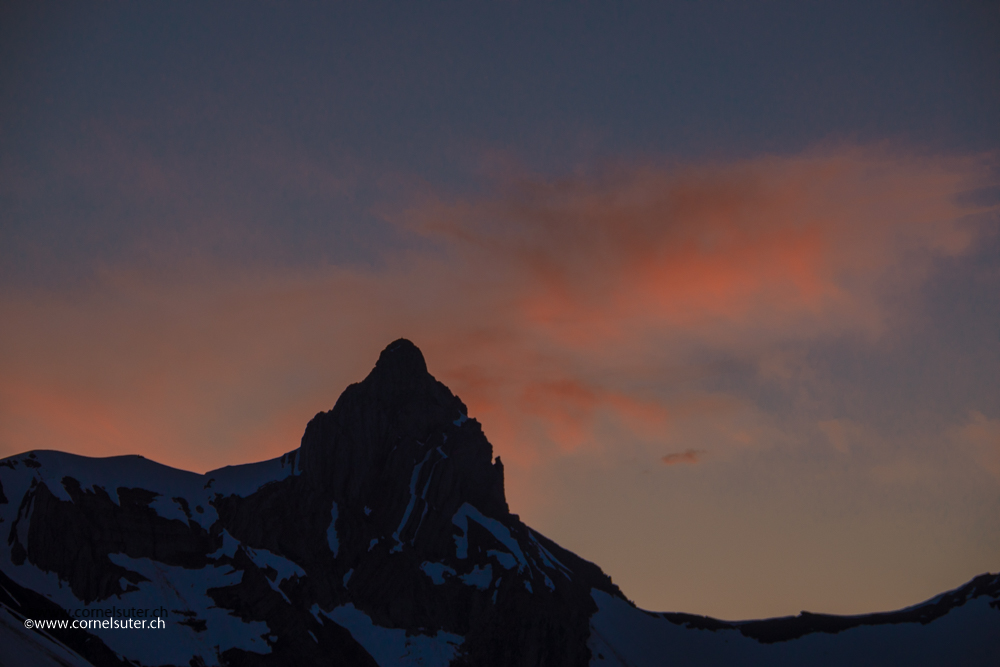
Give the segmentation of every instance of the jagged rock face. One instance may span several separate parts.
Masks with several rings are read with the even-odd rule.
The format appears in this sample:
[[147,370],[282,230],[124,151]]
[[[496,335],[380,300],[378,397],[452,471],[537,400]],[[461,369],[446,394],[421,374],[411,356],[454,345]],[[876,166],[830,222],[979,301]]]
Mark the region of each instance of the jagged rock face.
[[[843,618],[812,616],[734,624],[680,614],[651,614],[634,608],[601,570],[528,528],[507,508],[502,464],[464,404],[429,374],[419,349],[402,339],[386,347],[369,377],[347,389],[330,412],[318,414],[307,426],[300,448],[274,460],[197,474],[171,469],[136,456],[93,459],[54,452],[32,452],[0,461],[0,660],[16,649],[23,664],[268,665],[661,665],[672,655],[687,664],[847,664],[871,652],[847,637],[875,626],[941,627],[961,612],[962,627],[986,628],[962,639],[961,663],[976,664],[977,656],[994,656],[988,638],[1000,631],[1000,576],[991,575],[902,615]],[[51,630],[44,636],[23,631],[23,619],[72,619],[69,614],[113,607],[168,609],[167,628],[154,632]],[[803,653],[802,645],[818,633],[838,633],[847,642]],[[905,655],[909,665],[921,654],[952,659],[957,655],[922,649]],[[898,646],[921,647],[908,635]],[[918,635],[933,644],[934,633]],[[882,645],[879,655],[894,655]]]
[[348,387],[331,412],[318,414],[308,425],[300,447],[304,477],[345,507],[381,506],[388,511],[387,503],[405,506],[412,494],[409,487],[415,480],[419,492],[426,488],[432,497],[427,501],[441,510],[454,510],[467,501],[492,517],[509,514],[503,487],[503,467],[499,460],[493,463],[492,448],[477,422],[468,420],[466,406],[428,372],[421,352],[410,341],[398,340],[384,349],[372,373],[362,382]]
[[[620,594],[600,571],[533,534],[508,509],[503,490],[503,468],[477,422],[468,418],[466,406],[428,373],[421,352],[409,341],[397,341],[386,348],[369,377],[345,391],[331,412],[318,414],[308,425],[301,446],[302,473],[243,498],[232,496],[216,503],[222,523],[243,544],[281,554],[302,565],[308,576],[303,582],[302,599],[326,609],[352,603],[382,627],[434,630],[464,637],[463,657],[470,665],[587,664],[588,617],[596,609],[589,595],[592,584]],[[308,517],[289,522],[278,507],[312,507]],[[567,567],[561,570],[547,554],[543,542],[580,570],[578,577]],[[327,525],[335,512],[336,552],[328,546]]]
[[[597,610],[590,591],[595,586],[621,598],[621,593],[597,567],[582,560],[531,530],[509,511],[504,493],[503,465],[464,404],[429,373],[419,349],[402,339],[386,347],[369,377],[347,389],[330,412],[318,414],[307,426],[300,449],[274,461],[193,475],[160,467],[136,457],[112,459],[98,472],[100,462],[45,451],[6,461],[16,483],[17,512],[9,511],[7,559],[0,562],[13,587],[26,592],[56,585],[62,607],[103,607],[129,600],[169,604],[174,625],[153,641],[177,634],[191,640],[185,650],[164,650],[162,661],[150,647],[132,653],[114,637],[93,632],[86,658],[108,664],[110,654],[153,664],[386,664],[394,641],[421,664],[516,665],[588,665],[589,617]],[[179,594],[193,571],[199,573],[194,602]],[[374,628],[376,639],[364,639],[365,624]],[[215,646],[213,632],[226,640],[206,652],[201,645]]]
[[27,548],[19,540],[18,525],[28,517],[21,512],[11,527],[9,538],[13,564],[21,565],[29,553],[34,565],[57,574],[68,583],[74,595],[85,603],[125,593],[145,578],[112,562],[107,555],[120,552],[132,558],[148,558],[156,561],[188,568],[203,567],[210,562],[206,555],[222,544],[219,538],[213,539],[201,525],[162,518],[149,506],[156,494],[143,489],[118,488],[118,503],[113,502],[104,488],[83,492],[77,480],[66,476],[62,484],[72,500],[64,501],[54,496],[45,483],[38,484],[33,493],[24,497],[21,510],[30,507],[36,520],[29,521]]

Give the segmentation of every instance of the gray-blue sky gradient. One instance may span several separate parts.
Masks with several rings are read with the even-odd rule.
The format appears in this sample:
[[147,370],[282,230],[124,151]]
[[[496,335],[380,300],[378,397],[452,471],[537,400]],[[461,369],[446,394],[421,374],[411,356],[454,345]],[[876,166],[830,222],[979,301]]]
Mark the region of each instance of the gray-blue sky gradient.
[[276,455],[294,447],[307,419],[368,370],[382,344],[408,336],[424,349],[432,371],[465,398],[506,462],[512,507],[531,524],[603,566],[643,606],[733,617],[816,611],[862,612],[908,605],[1000,564],[1000,176],[1000,7],[995,2],[339,3],[5,3],[0,29],[0,456],[45,447],[99,455],[136,451],[173,465],[201,469]]

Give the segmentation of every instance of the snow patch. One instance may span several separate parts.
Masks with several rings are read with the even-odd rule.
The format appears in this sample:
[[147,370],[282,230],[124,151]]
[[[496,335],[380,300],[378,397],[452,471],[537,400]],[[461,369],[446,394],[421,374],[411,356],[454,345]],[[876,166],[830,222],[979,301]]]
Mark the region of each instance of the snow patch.
[[478,509],[466,502],[459,509],[453,517],[453,523],[462,530],[463,535],[455,536],[457,556],[461,560],[467,557],[468,541],[468,519],[472,519],[488,530],[491,534],[513,554],[519,564],[517,570],[522,571],[528,564],[517,542],[511,535],[508,528],[495,519],[484,516]]
[[410,498],[399,525],[392,536],[396,543],[391,551],[398,552],[402,550],[403,545],[399,538],[400,534],[404,529],[412,511],[417,497],[416,492],[416,486],[420,472],[424,464],[427,462],[434,450],[428,450],[424,457],[413,469],[409,486]]
[[461,636],[444,632],[438,632],[433,635],[417,635],[407,636],[406,629],[386,628],[375,625],[367,614],[355,608],[352,602],[327,612],[321,612],[334,622],[348,630],[352,636],[374,659],[380,667],[395,667],[401,665],[410,665],[424,667],[447,667],[458,655],[458,648],[465,640]]
[[[207,589],[235,585],[241,581],[243,573],[228,566],[193,569],[167,565],[147,558],[131,558],[121,554],[112,554],[108,557],[116,564],[138,573],[150,580],[139,582],[137,591],[126,593],[114,604],[128,607],[170,610],[167,618],[168,630],[161,632],[107,632],[101,634],[101,639],[118,653],[146,664],[189,664],[197,655],[209,665],[218,665],[218,655],[231,647],[259,653],[269,653],[271,649],[262,637],[270,632],[266,622],[245,622],[224,609],[217,607],[215,601],[207,595]],[[190,618],[206,621],[208,632],[199,633],[189,626],[180,624],[181,617],[174,610],[194,613]],[[100,601],[87,607],[106,608],[108,601]]]
[[927,624],[909,623],[858,626],[836,633],[812,633],[796,639],[766,644],[744,636],[737,629],[701,630],[675,624],[659,616],[632,607],[624,600],[595,589],[590,592],[599,609],[591,618],[591,632],[588,643],[592,656],[591,667],[660,667],[668,655],[671,663],[694,666],[741,665],[752,667],[838,667],[842,665],[871,664],[933,666],[945,664],[990,665],[995,664],[995,653],[982,648],[995,646],[1000,614],[988,605],[993,601],[987,595],[974,599]]
[[28,630],[23,627],[23,619],[17,616],[4,606],[0,605],[0,644],[3,654],[4,664],[17,665],[30,665],[34,667],[92,667],[91,663],[87,661],[72,650],[43,630]]
[[460,575],[460,579],[467,585],[473,586],[481,590],[486,590],[492,582],[492,568],[490,564],[486,564],[485,567],[475,566],[471,572]]
[[420,566],[422,571],[430,577],[435,585],[440,585],[445,583],[445,575],[452,576],[456,576],[456,571],[452,568],[441,563],[436,563],[425,561]]
[[546,566],[553,570],[559,569],[566,578],[572,580],[571,571],[537,540],[533,532],[529,530],[529,536],[531,540],[537,548],[539,554]]
[[517,559],[512,554],[496,550],[488,550],[486,555],[495,557],[501,566],[509,570],[517,566]]
[[230,466],[207,472],[204,477],[214,480],[211,489],[216,493],[220,493],[225,496],[234,495],[245,497],[251,495],[269,482],[279,481],[287,477],[300,474],[295,465],[287,459],[291,458],[287,454],[274,459],[254,463]]
[[305,577],[305,572],[301,566],[288,559],[264,549],[255,549],[244,546],[244,550],[248,556],[260,570],[265,570],[269,567],[273,568],[277,573],[275,579],[275,583],[280,583],[294,576],[302,578]]

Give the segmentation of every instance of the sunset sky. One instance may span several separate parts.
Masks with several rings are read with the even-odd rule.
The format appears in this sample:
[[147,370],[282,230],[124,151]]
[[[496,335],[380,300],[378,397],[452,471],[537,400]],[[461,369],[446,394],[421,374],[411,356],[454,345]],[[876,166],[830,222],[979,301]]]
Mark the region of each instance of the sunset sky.
[[422,348],[431,372],[465,401],[505,463],[509,505],[526,523],[602,567],[640,607],[738,619],[800,612],[862,613],[912,605],[1000,565],[1000,5],[995,2],[681,2],[196,3],[192,2],[4,3],[0,15],[0,458],[36,448],[103,456],[133,453],[195,472],[274,457],[297,447],[307,421],[369,372],[384,345],[403,336]]

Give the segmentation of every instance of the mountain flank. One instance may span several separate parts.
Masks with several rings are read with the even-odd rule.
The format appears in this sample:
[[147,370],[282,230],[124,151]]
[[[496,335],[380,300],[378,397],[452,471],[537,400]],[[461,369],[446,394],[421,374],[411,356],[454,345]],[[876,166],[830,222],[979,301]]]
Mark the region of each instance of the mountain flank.
[[[842,664],[871,654],[919,660],[956,657],[968,665],[1000,654],[1000,575],[983,575],[961,588],[905,611],[852,617],[811,614],[761,621],[729,622],[679,613],[657,614],[636,609],[604,572],[525,525],[507,506],[503,464],[463,402],[429,373],[423,356],[411,342],[400,339],[386,347],[368,377],[346,389],[330,411],[317,414],[306,427],[300,447],[270,461],[222,468],[202,475],[169,468],[135,455],[96,459],[52,451],[34,451],[0,460],[0,664],[209,666],[362,665],[544,666],[704,664]],[[166,628],[140,631],[72,628],[26,629],[24,621],[93,618],[109,610],[161,610]]]

